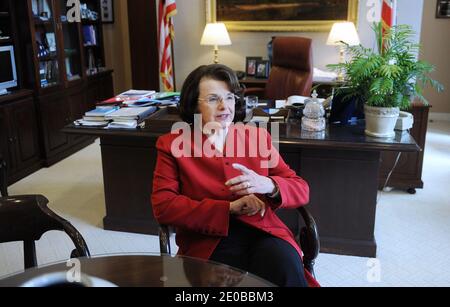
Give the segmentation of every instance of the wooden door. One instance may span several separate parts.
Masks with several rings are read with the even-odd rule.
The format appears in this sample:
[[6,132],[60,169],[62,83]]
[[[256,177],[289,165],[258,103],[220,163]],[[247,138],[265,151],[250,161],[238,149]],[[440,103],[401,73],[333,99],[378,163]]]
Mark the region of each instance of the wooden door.
[[7,164],[7,168],[8,174],[15,169],[15,164],[14,157],[12,147],[14,140],[11,133],[8,116],[8,111],[6,106],[0,106],[0,153],[3,157]]
[[37,117],[34,102],[32,98],[28,98],[17,102],[9,106],[9,115],[11,119],[11,124],[13,132],[14,146],[13,146],[15,153],[16,167],[18,171],[32,166],[40,160],[40,154],[39,139]]
[[40,104],[43,128],[44,139],[47,158],[55,153],[66,149],[69,145],[69,138],[67,134],[61,132],[61,129],[70,123],[70,110],[66,98],[60,94],[55,95],[41,96],[40,99]]

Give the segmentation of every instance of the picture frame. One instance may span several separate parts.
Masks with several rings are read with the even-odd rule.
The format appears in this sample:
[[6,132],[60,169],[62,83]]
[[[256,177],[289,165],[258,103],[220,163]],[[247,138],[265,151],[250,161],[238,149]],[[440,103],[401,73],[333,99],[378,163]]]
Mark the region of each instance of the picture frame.
[[102,23],[109,24],[114,23],[114,1],[112,0],[100,0],[101,18]]
[[358,0],[350,0],[334,1],[330,6],[330,1],[324,0],[311,1],[307,0],[261,0],[257,2],[250,0],[206,0],[206,14],[207,22],[221,22],[225,23],[229,31],[263,31],[267,32],[282,31],[309,32],[329,32],[334,23],[340,21],[351,21],[357,24],[358,12]]
[[450,1],[446,0],[437,0],[436,9],[436,18],[450,18]]
[[263,60],[262,59],[262,57],[246,57],[246,76],[252,76],[252,77],[256,75],[256,67],[257,61]]
[[260,60],[256,61],[256,68],[255,77],[258,78],[267,79],[269,76],[270,68],[269,61],[267,60]]

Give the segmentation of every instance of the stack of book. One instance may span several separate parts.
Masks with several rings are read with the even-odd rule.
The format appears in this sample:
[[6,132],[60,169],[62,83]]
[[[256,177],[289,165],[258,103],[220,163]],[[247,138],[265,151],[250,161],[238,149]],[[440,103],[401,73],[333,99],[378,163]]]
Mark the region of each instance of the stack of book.
[[145,100],[152,97],[156,92],[151,90],[133,90],[133,89],[122,93],[116,96],[98,103],[97,105],[123,105],[128,106],[133,104],[138,101]]
[[108,126],[109,129],[134,129],[140,127],[144,127],[145,123],[145,119],[149,117],[152,114],[157,111],[157,107],[153,106],[148,107],[130,108],[122,108],[112,113],[105,116],[105,119],[111,121],[111,122]]
[[115,105],[133,107],[164,106],[174,105],[178,104],[180,96],[180,92],[170,92],[158,93],[154,91],[148,90],[129,90],[116,96],[101,102],[96,105]]
[[81,126],[102,127],[106,126],[112,121],[108,119],[106,119],[106,116],[111,114],[119,110],[119,106],[99,106],[95,108],[97,109],[91,110],[93,111],[86,112],[82,119],[75,121],[75,125]]

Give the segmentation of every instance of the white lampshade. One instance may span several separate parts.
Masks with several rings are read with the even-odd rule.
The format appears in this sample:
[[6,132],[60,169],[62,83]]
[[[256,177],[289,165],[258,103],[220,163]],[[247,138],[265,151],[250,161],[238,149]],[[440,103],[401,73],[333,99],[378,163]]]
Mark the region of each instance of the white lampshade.
[[327,41],[327,45],[342,45],[341,40],[351,46],[360,44],[360,40],[354,24],[351,22],[339,22],[334,24],[332,28]]
[[225,25],[224,23],[208,23],[205,28],[200,44],[203,45],[209,45],[218,46],[231,45],[232,43]]

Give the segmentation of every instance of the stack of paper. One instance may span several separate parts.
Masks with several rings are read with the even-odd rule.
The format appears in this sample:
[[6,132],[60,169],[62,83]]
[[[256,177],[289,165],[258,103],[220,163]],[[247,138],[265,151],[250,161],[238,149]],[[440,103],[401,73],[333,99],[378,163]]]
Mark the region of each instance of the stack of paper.
[[151,106],[150,107],[130,108],[123,108],[105,116],[105,120],[110,120],[112,121],[108,127],[109,128],[129,128],[134,129],[141,125],[147,117],[154,113],[157,109],[157,107]]
[[150,96],[147,96],[134,101],[125,101],[124,103],[131,107],[157,106],[169,106],[178,104],[180,97],[180,93],[176,92],[165,92],[161,93],[155,93]]
[[314,68],[313,81],[316,82],[333,82],[337,80],[337,74],[333,72],[329,72],[320,70],[321,69]]
[[82,119],[75,121],[75,124],[80,126],[101,127],[108,125],[110,121],[105,118],[106,115],[111,114],[119,109],[119,107],[113,106],[100,106],[95,109],[91,111],[85,113],[85,114]]
[[156,92],[152,90],[135,90],[131,89],[116,96],[101,102],[99,105],[115,105],[119,104],[130,105],[140,101],[146,101],[146,99],[154,98],[153,97],[153,96]]
[[131,89],[116,96],[101,102],[97,105],[115,105],[131,107],[163,106],[166,106],[178,104],[180,97],[180,92],[164,92],[158,93],[152,90],[135,90]]
[[105,120],[105,116],[110,114],[120,109],[116,106],[99,106],[95,108],[97,109],[91,110],[93,111],[86,112],[83,118],[85,120],[92,121]]

